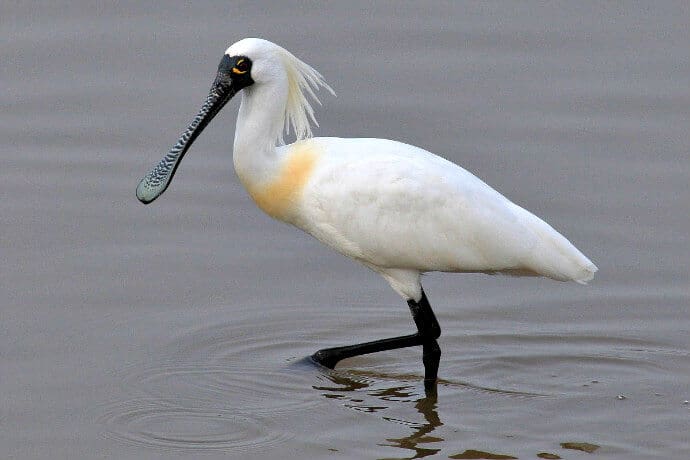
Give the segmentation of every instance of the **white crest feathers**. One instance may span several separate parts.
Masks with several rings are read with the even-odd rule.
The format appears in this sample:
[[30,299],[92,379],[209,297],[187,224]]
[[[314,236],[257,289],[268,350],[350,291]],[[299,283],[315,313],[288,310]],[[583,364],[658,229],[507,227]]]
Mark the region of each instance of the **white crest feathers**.
[[297,58],[286,50],[281,48],[280,56],[288,79],[288,96],[285,111],[284,131],[279,138],[279,143],[284,145],[284,134],[292,131],[298,140],[312,137],[311,124],[318,126],[310,100],[311,99],[320,105],[321,104],[315,93],[321,86],[335,96],[334,91],[325,81],[322,75],[312,67]]

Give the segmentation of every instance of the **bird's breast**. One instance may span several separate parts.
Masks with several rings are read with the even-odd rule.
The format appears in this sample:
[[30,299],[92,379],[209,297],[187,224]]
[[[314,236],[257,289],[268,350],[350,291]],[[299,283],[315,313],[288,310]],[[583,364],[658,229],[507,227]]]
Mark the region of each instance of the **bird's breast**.
[[271,217],[284,221],[290,221],[298,206],[305,186],[311,177],[318,159],[318,149],[313,142],[301,141],[290,146],[275,173],[266,181],[259,183],[247,183],[248,192],[258,207]]

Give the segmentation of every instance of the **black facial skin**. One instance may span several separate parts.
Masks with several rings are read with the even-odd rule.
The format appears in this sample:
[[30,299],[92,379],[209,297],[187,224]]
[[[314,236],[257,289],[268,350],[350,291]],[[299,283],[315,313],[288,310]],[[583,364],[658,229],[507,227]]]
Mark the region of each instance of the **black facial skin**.
[[253,84],[254,82],[251,76],[252,61],[247,56],[232,56],[224,55],[218,67],[218,74],[217,78],[221,78],[232,81],[232,85],[235,92]]

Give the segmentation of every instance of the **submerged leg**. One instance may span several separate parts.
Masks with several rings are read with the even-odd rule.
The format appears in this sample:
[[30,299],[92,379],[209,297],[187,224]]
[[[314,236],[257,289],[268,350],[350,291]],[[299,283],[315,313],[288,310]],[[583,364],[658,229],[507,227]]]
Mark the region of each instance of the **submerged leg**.
[[408,303],[413,319],[417,327],[418,332],[414,334],[384,339],[353,345],[322,349],[312,355],[313,360],[324,366],[332,369],[340,360],[360,355],[395,349],[421,345],[423,349],[423,361],[425,368],[425,386],[433,385],[436,381],[441,352],[440,348],[436,340],[441,334],[440,326],[432,310],[424,291],[422,289],[422,298],[417,302],[410,299]]

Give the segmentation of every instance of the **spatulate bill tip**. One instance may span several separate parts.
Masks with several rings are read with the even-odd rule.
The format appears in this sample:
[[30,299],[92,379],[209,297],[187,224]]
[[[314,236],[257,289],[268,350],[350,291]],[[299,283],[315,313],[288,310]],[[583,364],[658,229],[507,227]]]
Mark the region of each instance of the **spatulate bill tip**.
[[158,188],[151,188],[147,187],[145,180],[142,180],[138,186],[136,192],[137,199],[142,203],[146,205],[154,201],[162,192],[156,189]]

